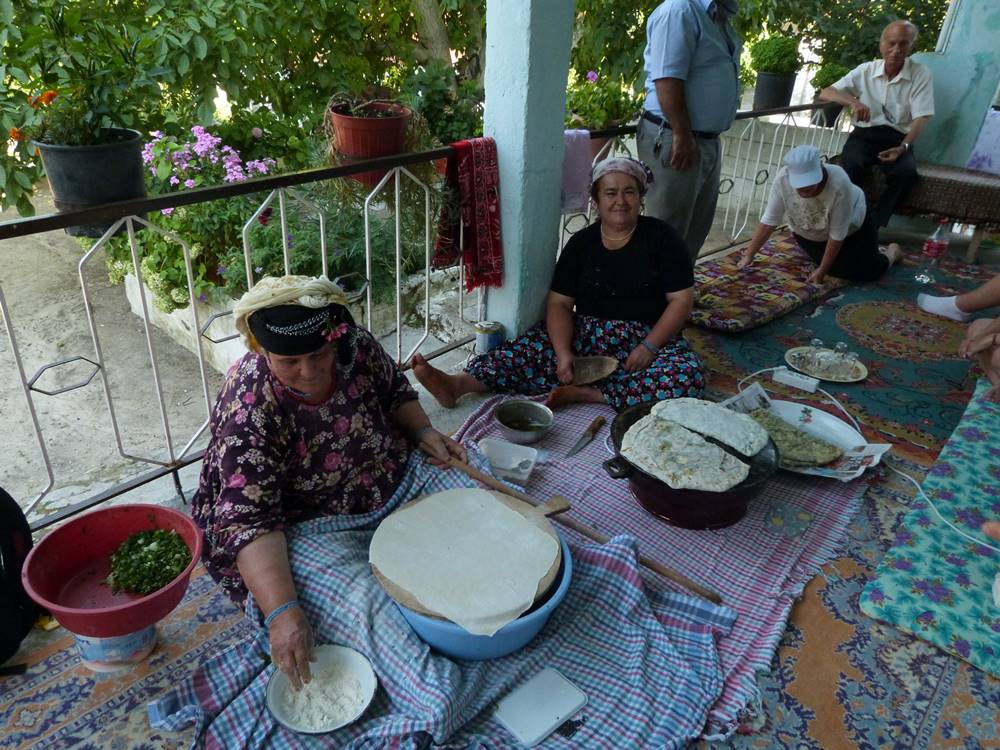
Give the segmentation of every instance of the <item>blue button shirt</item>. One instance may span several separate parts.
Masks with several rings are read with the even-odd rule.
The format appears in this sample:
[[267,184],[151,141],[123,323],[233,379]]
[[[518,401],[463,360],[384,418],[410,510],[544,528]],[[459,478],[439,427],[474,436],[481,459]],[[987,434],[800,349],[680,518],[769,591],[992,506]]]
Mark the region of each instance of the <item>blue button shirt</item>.
[[734,10],[735,2],[723,0],[665,0],[647,18],[647,45],[644,52],[646,91],[645,110],[663,117],[655,91],[655,79],[677,78],[685,81],[685,98],[692,130],[719,134],[729,129],[737,109],[740,94],[739,71],[741,40],[728,22],[722,28],[714,22],[710,14],[716,12],[716,6],[720,6],[719,13]]

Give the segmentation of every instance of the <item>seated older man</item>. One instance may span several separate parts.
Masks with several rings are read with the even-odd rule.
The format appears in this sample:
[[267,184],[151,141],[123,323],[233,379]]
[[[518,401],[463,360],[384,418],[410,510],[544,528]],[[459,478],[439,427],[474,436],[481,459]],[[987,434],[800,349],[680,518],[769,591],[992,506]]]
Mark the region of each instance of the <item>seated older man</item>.
[[934,112],[933,91],[931,73],[926,67],[907,58],[917,38],[918,30],[910,21],[891,22],[883,31],[879,47],[882,59],[861,64],[831,86],[822,90],[819,97],[823,101],[838,103],[852,108],[856,124],[843,149],[841,165],[854,184],[861,185],[868,167],[877,164],[886,176],[887,187],[875,210],[877,224],[884,227],[917,176],[913,145]]

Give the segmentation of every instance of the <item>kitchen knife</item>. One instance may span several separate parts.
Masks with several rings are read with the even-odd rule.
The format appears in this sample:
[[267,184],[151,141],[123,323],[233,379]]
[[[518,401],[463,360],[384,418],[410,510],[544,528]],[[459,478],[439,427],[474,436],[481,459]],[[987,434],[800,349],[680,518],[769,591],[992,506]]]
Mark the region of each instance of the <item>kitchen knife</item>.
[[606,419],[602,416],[599,416],[593,421],[580,438],[567,453],[566,456],[570,457],[574,455],[584,448],[595,436],[604,424]]

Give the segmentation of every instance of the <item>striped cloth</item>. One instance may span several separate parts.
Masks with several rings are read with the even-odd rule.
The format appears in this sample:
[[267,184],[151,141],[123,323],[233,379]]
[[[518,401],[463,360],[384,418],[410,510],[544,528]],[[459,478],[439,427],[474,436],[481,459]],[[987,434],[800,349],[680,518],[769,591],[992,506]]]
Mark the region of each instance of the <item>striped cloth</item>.
[[[578,404],[557,410],[555,426],[535,447],[549,450],[550,460],[536,466],[524,491],[540,500],[557,493],[567,496],[573,505],[569,515],[610,537],[625,533],[638,540],[639,551],[721,595],[725,604],[739,612],[733,631],[718,643],[725,679],[724,693],[712,709],[704,737],[715,740],[756,719],[759,700],[755,672],[769,670],[794,601],[822,564],[836,556],[868,483],[866,477],[847,483],[783,473],[770,480],[742,520],[727,528],[709,531],[693,531],[673,527],[650,516],[630,495],[627,480],[611,480],[600,464],[611,456],[608,426],[588,446],[569,460],[564,456],[596,416],[603,414],[610,425],[616,413],[608,405]],[[502,439],[491,413],[504,396],[486,400],[456,433],[466,444],[487,436]],[[649,590],[662,590],[675,585],[644,569],[642,574]],[[576,541],[584,538],[567,530],[567,539]]]
[[[636,562],[634,541],[622,535],[601,546],[573,545],[573,579],[566,598],[534,641],[516,654],[488,662],[453,661],[433,653],[416,636],[371,575],[367,559],[371,530],[344,530],[335,517],[305,522],[288,531],[292,570],[318,642],[346,644],[370,657],[380,683],[375,699],[360,721],[329,735],[316,737],[294,734],[274,721],[265,705],[265,687],[274,667],[269,666],[267,636],[262,630],[208,662],[171,693],[149,705],[150,722],[156,729],[172,731],[196,723],[195,748],[296,748],[321,745],[341,748],[512,747],[516,742],[492,716],[494,703],[545,666],[556,668],[586,693],[589,701],[567,730],[552,736],[544,745],[553,748],[681,748],[700,734],[710,707],[722,692],[723,680],[714,642],[731,629],[736,613],[683,594],[645,590]],[[461,474],[434,472],[411,462],[407,473],[423,477],[408,484],[409,495],[464,484]]]

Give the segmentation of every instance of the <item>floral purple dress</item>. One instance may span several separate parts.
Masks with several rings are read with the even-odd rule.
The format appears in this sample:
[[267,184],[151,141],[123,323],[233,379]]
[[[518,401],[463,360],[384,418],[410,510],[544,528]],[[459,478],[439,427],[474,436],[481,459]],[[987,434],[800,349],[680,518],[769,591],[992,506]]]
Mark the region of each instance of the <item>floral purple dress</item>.
[[205,454],[199,487],[192,502],[193,517],[205,532],[205,566],[236,603],[243,603],[248,592],[234,562],[240,549],[265,533],[320,516],[368,513],[385,505],[401,482],[411,449],[406,437],[390,418],[392,411],[418,396],[394,362],[366,330],[354,329],[337,343],[353,348],[353,356],[347,365],[338,364],[334,389],[327,402],[312,406],[294,398],[269,369],[266,357],[248,352],[230,371],[210,418],[211,441]]

